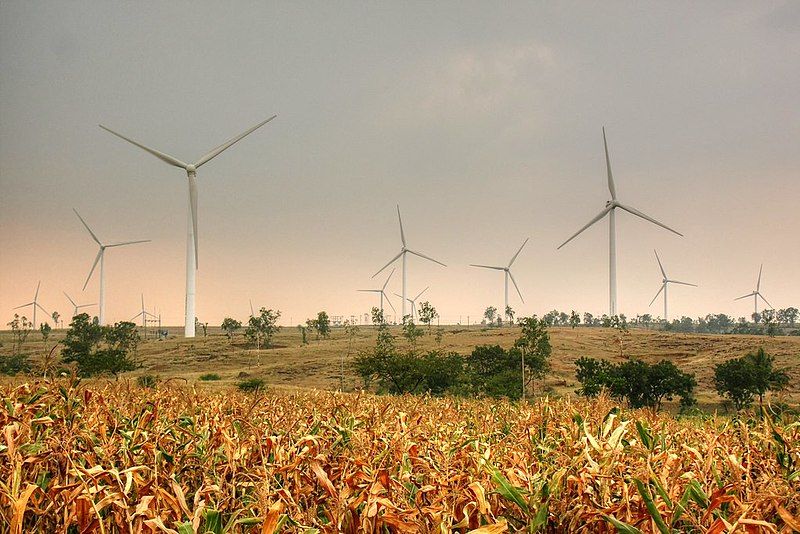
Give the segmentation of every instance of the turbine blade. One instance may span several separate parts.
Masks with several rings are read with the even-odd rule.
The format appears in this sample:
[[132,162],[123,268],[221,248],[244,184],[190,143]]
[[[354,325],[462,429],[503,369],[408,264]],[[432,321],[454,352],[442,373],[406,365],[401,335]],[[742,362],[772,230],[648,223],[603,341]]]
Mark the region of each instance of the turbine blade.
[[443,263],[437,260],[425,255],[415,251],[408,249],[407,251],[411,253],[420,257],[436,263],[438,264],[446,267],[447,266]]
[[760,290],[760,285],[762,272],[763,268],[763,264],[761,264],[759,271],[758,279],[757,284],[756,292]]
[[35,305],[37,307],[46,314],[49,315],[49,312],[46,310],[37,302]]
[[189,185],[189,198],[193,229],[193,236],[195,256],[195,269],[197,269],[199,264],[198,249],[198,220],[197,189],[196,178],[194,174],[188,175]]
[[756,293],[754,292],[752,292],[750,293],[734,299],[735,300],[739,300],[751,297]]
[[656,250],[654,248],[654,252],[658,262],[658,264],[662,273],[663,276],[666,280],[667,276],[664,269]]
[[524,299],[518,286],[514,278],[512,273],[510,271],[507,271],[510,278],[522,302],[523,303],[524,303]]
[[149,240],[139,240],[124,242],[116,243],[108,245],[106,245],[106,249],[107,248],[122,246],[141,243],[151,242],[151,240],[147,239]]
[[66,297],[71,303],[73,306],[77,306],[77,305],[73,300],[67,293],[62,291],[63,293]]
[[397,210],[400,229],[401,235],[401,239],[403,247],[407,246],[406,245],[406,241],[402,222],[401,213],[400,215],[399,205],[397,205]]
[[396,310],[387,295],[383,291],[383,296],[385,297],[386,301],[389,305],[395,314],[396,314]]
[[404,252],[405,251],[402,251],[399,253],[394,257],[385,265],[378,271],[374,274],[373,274],[371,278],[373,278],[388,267],[401,256]]
[[91,278],[94,271],[103,254],[103,249],[101,248],[98,252],[90,271],[88,276],[83,287],[83,290],[85,290],[88,283]]
[[672,283],[689,286],[694,287],[698,287],[696,284],[688,283],[680,281],[674,280],[668,280],[667,279],[668,283]]
[[38,281],[36,291],[35,289],[35,293],[34,302],[37,302],[38,298],[38,295],[40,287],[41,281]]
[[251,316],[255,316],[254,311],[252,303],[252,300],[249,301],[251,312]]
[[605,131],[604,126],[602,129],[606,162],[607,164],[607,172],[608,184],[609,190],[613,200],[616,200],[617,197],[611,168],[610,161],[607,144]]
[[132,317],[129,321],[133,321],[139,317],[143,314],[143,312],[139,312],[139,313]]
[[424,289],[415,297],[414,297],[413,301],[414,301],[418,300],[420,296],[426,292],[429,288],[429,286]]
[[528,238],[527,237],[521,246],[511,259],[507,267],[510,268],[522,250],[528,241],[530,239]]
[[98,125],[103,129],[116,136],[140,148],[171,165],[185,169],[189,165],[174,157],[156,150],[148,147],[122,135],[102,125]]
[[363,292],[375,292],[379,293],[383,291],[379,289],[359,289],[356,291]]
[[12,309],[18,309],[26,307],[35,304],[32,302],[30,303],[24,304],[16,307]]
[[275,118],[278,115],[273,115],[273,116],[252,127],[243,133],[231,139],[204,155],[194,164],[198,168],[212,159],[248,135],[261,127]]
[[682,234],[651,217],[632,207],[617,203],[617,207],[618,206],[628,212],[646,220],[678,235],[682,237],[684,236]]
[[756,295],[762,299],[769,307],[770,309],[774,309],[774,308],[763,296],[760,292],[757,292]]
[[80,215],[74,207],[73,210],[77,216],[89,233],[94,240],[98,245],[102,246],[102,244],[95,234],[94,233]]
[[664,289],[665,288],[665,284],[663,282],[659,290],[653,298],[650,303],[649,306],[653,306],[652,305]]
[[604,217],[612,208],[613,210],[613,205],[605,207],[597,216],[596,216],[588,223],[579,230],[557,248],[560,249],[584,231]]
[[386,281],[382,287],[382,292],[386,288],[396,269],[396,268],[392,270],[390,274],[387,278]]
[[497,270],[505,270],[505,268],[496,266],[492,266],[477,264],[468,264],[471,266],[479,268],[483,268]]

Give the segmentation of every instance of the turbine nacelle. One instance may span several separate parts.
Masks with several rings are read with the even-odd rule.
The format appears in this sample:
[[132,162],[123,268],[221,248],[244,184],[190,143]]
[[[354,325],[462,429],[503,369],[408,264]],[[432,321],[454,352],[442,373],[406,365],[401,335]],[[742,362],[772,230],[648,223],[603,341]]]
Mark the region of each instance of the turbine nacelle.
[[188,164],[186,167],[187,174],[191,175],[196,174],[196,166],[193,164]]

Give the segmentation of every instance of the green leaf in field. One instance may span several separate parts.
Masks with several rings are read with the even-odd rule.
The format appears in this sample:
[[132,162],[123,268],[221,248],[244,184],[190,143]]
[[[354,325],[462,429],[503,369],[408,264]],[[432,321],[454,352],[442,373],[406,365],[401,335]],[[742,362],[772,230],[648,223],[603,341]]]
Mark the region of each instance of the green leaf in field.
[[514,502],[527,514],[529,513],[529,507],[520,490],[511,484],[502,474],[498,469],[492,467],[492,476],[493,480],[498,487],[498,492],[505,498]]
[[635,424],[638,433],[643,445],[649,450],[653,450],[653,439],[651,434],[648,428],[640,421],[636,421]]
[[643,482],[638,479],[634,478],[634,481],[640,494],[645,502],[646,506],[651,517],[662,534],[671,534],[671,531],[664,521],[647,486]]
[[218,510],[212,509],[206,509],[204,512],[205,523],[203,527],[205,533],[223,534],[223,523],[221,514]]
[[633,526],[623,522],[611,516],[603,514],[602,517],[607,521],[614,525],[619,533],[626,534],[643,534],[639,529]]
[[177,530],[178,534],[194,534],[194,530],[191,521],[187,521],[178,525]]

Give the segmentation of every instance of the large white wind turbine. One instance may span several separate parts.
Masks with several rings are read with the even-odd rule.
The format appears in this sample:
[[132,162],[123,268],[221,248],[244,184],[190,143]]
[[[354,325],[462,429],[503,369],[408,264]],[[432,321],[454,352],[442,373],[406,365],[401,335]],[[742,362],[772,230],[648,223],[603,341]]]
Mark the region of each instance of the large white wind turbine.
[[[429,285],[413,298],[409,298],[407,299],[411,306],[411,319],[414,320],[416,313],[416,303],[419,298],[429,289]],[[401,297],[401,295],[395,293],[396,296]]]
[[753,297],[754,301],[754,313],[758,314],[758,299],[760,298],[771,308],[773,308],[771,304],[766,300],[760,292],[760,286],[763,264],[761,264],[757,281],[757,285],[755,290],[748,294],[742,296],[733,300],[739,300],[744,299],[749,297]]
[[74,207],[73,210],[92,238],[98,244],[99,249],[83,288],[85,290],[99,261],[100,264],[100,273],[99,310],[98,319],[100,325],[105,325],[105,298],[104,259],[104,255],[107,248],[117,247],[141,243],[150,242],[150,240],[139,240],[115,243],[104,245],[97,237]]
[[147,311],[146,310],[144,302],[143,293],[141,296],[141,311],[129,320],[133,321],[140,317],[142,318],[142,328],[146,330],[146,322],[148,317],[153,319],[157,319],[157,316]]
[[384,302],[384,298],[390,306],[396,315],[396,310],[386,294],[385,290],[392,276],[396,269],[392,269],[390,274],[381,288],[375,289],[361,289],[357,291],[364,292],[371,292],[380,294],[380,310],[383,315]]
[[665,322],[668,322],[668,313],[667,298],[668,284],[672,283],[675,284],[697,287],[697,285],[680,281],[668,279],[663,266],[657,253],[658,252],[654,250],[655,255],[663,277],[661,287],[652,300],[650,305],[651,307],[663,290],[664,295],[664,318]]
[[95,305],[94,303],[90,304],[83,304],[79,305],[65,292],[63,292],[63,293],[73,306],[73,312],[72,317],[74,317],[78,315],[78,310],[85,307],[90,307]]
[[584,231],[609,214],[609,316],[617,315],[616,248],[615,210],[619,208],[663,228],[680,236],[684,235],[634,208],[618,201],[612,174],[604,127],[603,130],[603,137],[607,170],[608,187],[612,198],[606,202],[605,208],[587,224],[557,248],[560,249]]
[[509,322],[510,320],[508,313],[509,306],[508,291],[509,287],[508,283],[510,278],[514,285],[522,302],[524,303],[524,299],[514,278],[510,270],[512,265],[530,238],[526,238],[526,239],[516,253],[512,257],[507,266],[493,266],[477,264],[470,264],[470,266],[487,269],[499,270],[504,272],[504,314]]
[[143,145],[102,125],[99,126],[114,135],[123,139],[144,150],[168,164],[184,169],[188,178],[189,206],[187,244],[185,314],[185,337],[195,337],[195,301],[196,273],[198,262],[198,235],[197,230],[198,220],[196,170],[240,140],[276,117],[274,114],[273,116],[263,121],[205,154],[193,164],[188,164],[174,157]]
[[44,312],[47,315],[49,315],[47,311],[39,304],[38,299],[38,295],[41,282],[39,281],[37,284],[33,301],[16,307],[13,309],[18,309],[26,307],[31,306],[33,310],[32,317],[33,328],[36,330],[39,326],[36,321],[37,308]]
[[388,267],[399,258],[402,258],[402,295],[398,295],[402,300],[402,318],[406,317],[407,285],[407,270],[406,266],[407,260],[407,253],[413,254],[422,258],[446,267],[445,264],[421,253],[407,248],[399,207],[398,204],[397,209],[402,244],[400,252],[394,257],[383,267],[372,276],[373,278]]

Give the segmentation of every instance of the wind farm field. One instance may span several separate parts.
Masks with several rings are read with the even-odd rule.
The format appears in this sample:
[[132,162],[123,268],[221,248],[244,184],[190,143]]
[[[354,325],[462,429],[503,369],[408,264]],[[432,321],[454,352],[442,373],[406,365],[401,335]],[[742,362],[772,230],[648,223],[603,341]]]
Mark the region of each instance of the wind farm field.
[[[354,357],[374,346],[377,331],[371,326],[363,326],[350,338],[343,328],[333,328],[329,339],[316,339],[311,333],[305,345],[297,328],[283,327],[274,338],[271,348],[258,350],[247,344],[243,336],[238,335],[231,341],[217,328],[209,328],[208,335],[189,339],[173,335],[164,340],[142,339],[135,356],[141,365],[140,369],[122,376],[133,377],[145,374],[156,375],[163,380],[173,379],[207,388],[227,388],[244,378],[260,378],[270,387],[281,389],[309,389],[354,391],[361,388],[361,380],[353,372],[350,364]],[[763,347],[767,353],[774,356],[776,367],[785,368],[790,376],[789,386],[780,396],[792,404],[800,402],[800,336],[778,336],[691,334],[633,328],[623,335],[612,329],[552,327],[549,331],[553,351],[550,360],[552,367],[550,374],[535,386],[536,394],[572,395],[579,385],[575,377],[575,360],[583,356],[619,361],[632,356],[652,364],[666,358],[683,370],[695,374],[698,384],[696,395],[701,406],[714,409],[720,401],[713,388],[713,366],[730,358],[739,357]],[[439,341],[434,328],[418,339],[419,350],[437,349],[467,354],[477,345],[500,345],[508,349],[519,335],[519,329],[515,327],[446,326]],[[46,349],[42,342],[35,334],[25,347],[33,359],[42,357]],[[401,348],[405,342],[398,327],[391,327]],[[10,334],[2,331],[0,338],[6,348],[10,347]],[[219,375],[219,380],[203,381],[199,377],[211,373]],[[51,335],[48,346],[57,341],[64,332],[56,331]]]

